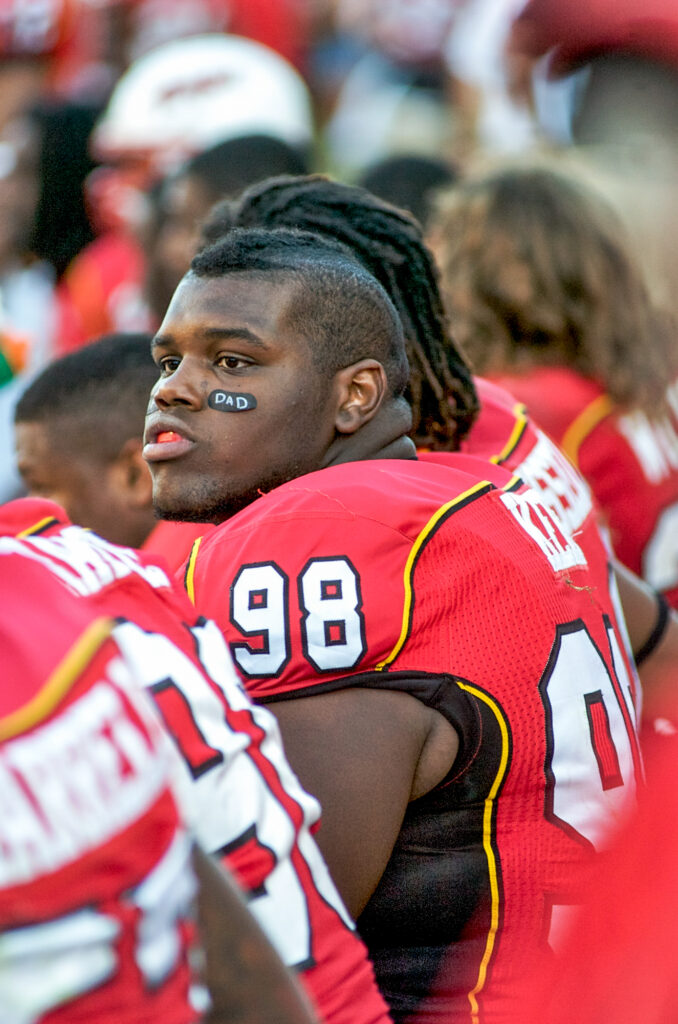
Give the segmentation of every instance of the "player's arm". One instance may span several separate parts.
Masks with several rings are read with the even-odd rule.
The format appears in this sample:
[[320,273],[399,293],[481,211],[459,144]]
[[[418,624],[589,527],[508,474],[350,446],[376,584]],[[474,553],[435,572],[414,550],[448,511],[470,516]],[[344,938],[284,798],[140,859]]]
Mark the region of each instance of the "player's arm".
[[457,734],[444,717],[407,693],[383,690],[357,688],[275,702],[269,705],[278,718],[287,755],[305,788],[320,800],[323,820],[316,837],[338,888],[352,915],[358,917],[382,876],[400,829],[408,803],[432,789],[449,772],[459,749]]
[[240,893],[227,874],[196,846],[194,857],[194,865],[199,881],[198,914],[201,939],[205,955],[205,979],[212,1001],[212,1007],[205,1019],[205,1024],[318,1024],[318,1019],[295,978],[284,965],[248,909]]
[[678,614],[668,607],[657,593],[634,574],[616,562],[615,575],[633,653],[636,659],[643,692],[643,717],[647,720],[667,716],[674,718],[678,702]]

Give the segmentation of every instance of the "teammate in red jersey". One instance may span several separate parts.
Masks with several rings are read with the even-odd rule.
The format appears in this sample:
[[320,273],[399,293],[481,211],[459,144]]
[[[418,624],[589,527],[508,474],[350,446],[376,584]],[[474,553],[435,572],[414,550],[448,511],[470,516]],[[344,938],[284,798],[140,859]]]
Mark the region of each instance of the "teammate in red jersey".
[[157,373],[150,355],[150,334],[119,333],[103,337],[53,362],[26,387],[14,411],[17,466],[28,494],[53,500],[63,507],[74,524],[92,529],[109,541],[138,548],[163,558],[172,572],[183,563],[195,538],[206,528],[188,524],[158,522],[153,513],[151,479],[141,454],[144,411]]
[[444,292],[457,335],[480,372],[491,377],[525,403],[533,419],[560,445],[588,481],[597,500],[618,559],[678,604],[678,557],[676,519],[678,512],[678,419],[675,392],[676,365],[674,331],[652,307],[644,280],[616,220],[598,198],[574,180],[546,168],[508,169],[457,185],[444,199],[435,232]]
[[136,665],[125,649],[144,641],[144,632],[128,624],[122,640],[112,619],[101,618],[18,545],[0,539],[0,644],[5,684],[0,693],[0,1001],[2,1020],[8,1024],[94,1023],[99,1024],[186,1024],[203,1019],[191,1000],[190,985],[197,981],[193,956],[196,879],[190,862],[193,854],[201,883],[200,922],[212,999],[211,1024],[242,1020],[311,1024],[315,1018],[232,886],[194,850],[171,788],[176,756],[140,683]]
[[223,859],[248,892],[251,909],[286,964],[297,969],[324,1022],[385,1024],[389,1017],[374,982],[373,972],[310,832],[316,828],[320,811],[315,800],[301,788],[283,753],[275,720],[265,709],[253,707],[241,689],[217,628],[197,615],[180,588],[172,584],[165,570],[147,555],[110,544],[90,532],[69,524],[59,507],[50,502],[24,498],[1,507],[0,531],[2,547],[40,563],[96,612],[125,620],[116,628],[117,641],[150,691],[182,756],[180,783],[186,814],[203,848]]
[[[237,200],[216,205],[202,228],[203,242],[215,241],[235,227],[295,227],[340,240],[380,282],[398,310],[404,329],[410,369],[409,394],[413,412],[412,434],[419,448],[439,453],[459,450],[502,464],[537,488],[551,510],[560,515],[568,501],[573,505],[569,515],[570,526],[579,530],[590,515],[587,484],[530,419],[525,409],[502,389],[482,379],[473,378],[451,335],[442,305],[433,258],[414,219],[367,192],[317,175],[295,177],[281,176],[246,189]],[[662,598],[616,562],[615,575],[637,665],[641,667],[647,723],[672,711],[678,653],[678,622]],[[579,539],[585,550],[589,527]]]
[[155,501],[160,514],[223,521],[194,551],[185,578],[200,610],[209,610],[221,626],[249,691],[276,709],[290,758],[325,809],[319,841],[375,961],[379,981],[397,1021],[477,1020],[486,1013],[499,1021],[514,1009],[515,983],[529,964],[547,955],[563,905],[572,904],[606,830],[632,802],[640,764],[628,672],[607,582],[607,553],[601,542],[586,558],[575,538],[519,480],[487,462],[450,454],[448,466],[424,465],[408,438],[407,369],[399,317],[377,282],[341,247],[306,233],[238,230],[194,258],[153,345],[160,372],[147,422],[145,452],[153,472]]

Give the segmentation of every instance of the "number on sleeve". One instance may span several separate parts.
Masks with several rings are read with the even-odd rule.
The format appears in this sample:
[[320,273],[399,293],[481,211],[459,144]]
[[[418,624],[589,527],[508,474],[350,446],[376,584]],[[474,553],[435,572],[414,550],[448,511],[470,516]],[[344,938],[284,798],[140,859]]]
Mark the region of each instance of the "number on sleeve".
[[[313,916],[319,903],[331,906],[347,927],[353,927],[309,830],[319,818],[318,802],[303,790],[285,758],[276,719],[267,709],[252,704],[237,680],[224,640],[213,621],[192,627],[203,670],[162,635],[146,633],[128,621],[115,627],[116,638],[164,713],[169,706],[174,718],[167,718],[175,743],[183,757],[185,770],[175,781],[186,814],[200,843],[207,852],[224,855],[250,893],[250,907],[288,967],[303,967],[313,963]],[[144,931],[144,970],[154,968],[162,950],[153,951],[151,931]]]
[[299,602],[303,610],[302,627],[302,643],[305,656],[317,671],[323,671],[353,668],[367,652],[358,575],[347,558],[312,559],[301,574],[299,580]]
[[[351,669],[356,666],[367,650],[359,576],[347,557],[340,556],[310,559],[297,580],[301,630],[301,646],[306,659],[317,672]],[[240,671],[247,677],[278,676],[291,658],[290,615],[287,576],[271,562],[241,567],[231,589],[230,621],[248,640],[244,642],[231,642],[231,649]]]
[[[546,789],[547,817],[569,833],[596,846],[611,824],[621,818],[635,789],[636,756],[634,723],[626,701],[627,686],[612,678],[604,659],[583,624],[579,621],[559,630],[550,661],[540,685],[546,713],[547,732]],[[591,791],[591,778],[600,780],[597,793]]]
[[242,567],[231,588],[231,621],[243,635],[252,639],[252,643],[233,643],[231,647],[235,660],[245,676],[277,676],[288,662],[290,655],[288,612],[288,581],[286,575],[272,563]]

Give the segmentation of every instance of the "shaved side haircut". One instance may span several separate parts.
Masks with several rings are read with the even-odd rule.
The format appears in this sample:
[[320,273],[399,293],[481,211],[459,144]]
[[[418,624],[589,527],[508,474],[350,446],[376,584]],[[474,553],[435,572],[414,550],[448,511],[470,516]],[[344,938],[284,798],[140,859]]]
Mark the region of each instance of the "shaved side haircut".
[[410,374],[407,396],[413,408],[413,435],[422,442],[445,448],[457,448],[469,431],[480,408],[470,370],[451,334],[438,286],[438,274],[432,254],[424,242],[422,230],[414,217],[382,200],[362,188],[339,183],[321,175],[274,177],[246,189],[237,199],[217,204],[203,225],[202,238],[207,245],[238,227],[299,228],[341,242],[380,283],[398,311],[405,335]]
[[400,319],[385,290],[344,245],[308,232],[283,229],[235,229],[196,255],[191,264],[190,273],[198,277],[215,277],[241,272],[270,275],[293,281],[296,286],[285,313],[285,323],[307,341],[313,362],[319,373],[329,378],[342,368],[366,358],[374,358],[384,365],[391,392],[395,396],[402,395],[407,385],[409,371]]

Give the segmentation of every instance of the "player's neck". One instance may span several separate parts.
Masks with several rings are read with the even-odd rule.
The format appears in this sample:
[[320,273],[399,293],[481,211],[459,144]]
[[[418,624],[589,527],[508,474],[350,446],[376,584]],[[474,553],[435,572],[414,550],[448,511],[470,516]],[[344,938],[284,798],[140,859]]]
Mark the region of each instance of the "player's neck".
[[380,409],[378,415],[352,434],[338,435],[326,454],[323,467],[354,461],[381,459],[416,459],[416,447],[408,435],[411,425],[411,411],[405,400],[397,400]]

